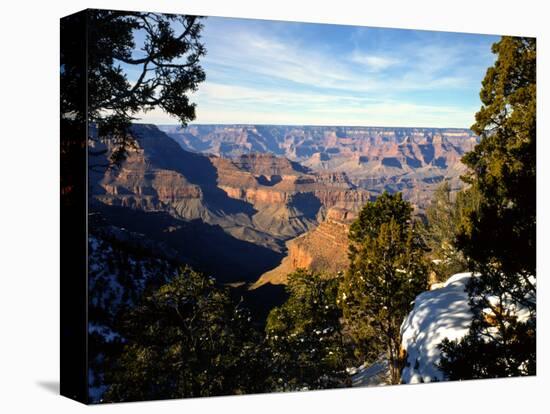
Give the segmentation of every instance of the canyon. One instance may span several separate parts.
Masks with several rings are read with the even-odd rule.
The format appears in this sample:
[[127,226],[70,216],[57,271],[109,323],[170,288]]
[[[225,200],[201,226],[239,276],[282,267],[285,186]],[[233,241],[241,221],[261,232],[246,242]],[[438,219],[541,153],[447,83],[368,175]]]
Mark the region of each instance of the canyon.
[[[222,282],[236,285],[253,283],[262,274],[277,266],[287,252],[286,242],[315,229],[337,211],[346,212],[357,212],[372,196],[369,192],[353,184],[345,172],[317,172],[296,162],[269,153],[245,154],[229,158],[186,151],[177,142],[153,125],[134,125],[131,132],[135,141],[121,165],[113,168],[94,168],[90,173],[90,185],[92,196],[90,210],[103,218],[107,223],[164,244],[183,262],[215,275]],[[95,161],[100,167],[114,150],[107,142],[93,142],[93,153],[102,153],[105,159]]]
[[286,242],[287,254],[276,268],[264,273],[250,288],[256,289],[268,283],[276,285],[287,283],[288,275],[299,269],[306,269],[320,274],[324,277],[333,277],[344,271],[348,266],[349,262],[348,255],[348,233],[350,224],[357,215],[347,210],[332,208],[327,212],[327,216],[318,226],[295,238]]
[[419,213],[423,211],[437,186],[445,179],[455,191],[461,187],[460,175],[466,171],[460,157],[477,143],[478,139],[471,131],[462,129],[235,125],[191,125],[187,127],[135,124],[130,131],[134,141],[121,165],[106,168],[108,157],[117,149],[106,141],[90,142],[92,152],[101,155],[95,161],[99,167],[90,169],[90,211],[111,227],[138,235],[164,253],[164,259],[174,263],[188,264],[201,271],[214,275],[221,282],[232,286],[245,295],[254,289],[255,299],[265,305],[273,295],[270,288],[286,283],[287,275],[302,267],[330,277],[346,269],[348,262],[347,230],[361,207],[384,191],[401,191]]
[[271,154],[291,160],[320,173],[345,173],[348,181],[376,196],[384,191],[399,191],[420,210],[424,209],[437,185],[445,178],[455,191],[461,187],[460,175],[466,171],[460,160],[464,153],[471,150],[480,139],[469,129],[445,128],[419,128],[316,126],[254,125],[191,125],[185,128],[172,125],[158,126],[188,151],[215,155],[231,158],[247,154]]

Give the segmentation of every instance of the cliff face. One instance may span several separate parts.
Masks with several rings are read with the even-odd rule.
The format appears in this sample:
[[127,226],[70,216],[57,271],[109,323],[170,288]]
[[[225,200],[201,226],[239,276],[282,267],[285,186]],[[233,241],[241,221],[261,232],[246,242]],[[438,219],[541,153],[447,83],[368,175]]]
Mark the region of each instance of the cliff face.
[[358,188],[350,181],[345,173],[317,173],[289,160],[269,154],[253,154],[239,156],[230,160],[217,157],[210,158],[218,173],[218,186],[224,190],[230,197],[239,199],[248,202],[261,209],[262,205],[285,204],[296,204],[307,198],[313,203],[319,203],[325,209],[333,207],[347,207],[353,210],[358,210],[364,203],[370,199],[368,192]]
[[355,186],[344,173],[318,173],[287,159],[269,154],[248,154],[230,159],[193,153],[184,150],[173,140],[153,125],[135,125],[131,132],[136,138],[136,147],[130,150],[127,158],[120,168],[108,169],[98,176],[92,191],[96,200],[108,205],[126,207],[146,211],[166,212],[177,218],[188,220],[197,220],[222,227],[231,236],[279,251],[283,250],[285,241],[315,227],[333,206],[356,211],[371,198],[368,192]]
[[300,268],[318,272],[328,277],[333,277],[339,272],[345,271],[348,265],[348,240],[347,236],[350,224],[355,217],[354,213],[344,209],[334,208],[328,211],[325,220],[315,228],[287,242],[287,254],[277,267],[263,274],[251,288],[254,289],[268,283],[275,284],[286,284],[288,275]]
[[120,170],[108,170],[99,185],[104,192],[96,194],[96,197],[107,204],[138,208],[145,210],[162,210],[171,204],[188,199],[200,199],[202,195],[200,186],[190,183],[180,172],[152,167],[150,164],[143,148],[136,148],[130,152],[127,160]]
[[167,126],[162,128],[184,148],[196,152],[204,152],[234,158],[248,153],[247,157],[255,157],[249,153],[272,154],[296,161],[318,173],[345,173],[347,181],[376,195],[385,190],[403,192],[405,196],[420,208],[425,206],[440,181],[445,177],[451,180],[451,185],[457,189],[461,184],[459,177],[465,170],[460,160],[463,154],[472,148],[479,140],[471,131],[464,129],[407,128],[357,127],[271,126],[244,125],[195,125],[184,129]]

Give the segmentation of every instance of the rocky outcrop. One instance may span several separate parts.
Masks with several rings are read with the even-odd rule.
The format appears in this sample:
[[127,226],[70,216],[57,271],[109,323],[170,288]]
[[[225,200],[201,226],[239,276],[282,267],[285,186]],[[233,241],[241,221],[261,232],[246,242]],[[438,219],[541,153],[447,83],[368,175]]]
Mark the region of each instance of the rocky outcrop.
[[339,207],[357,210],[370,199],[369,193],[357,187],[350,181],[345,173],[316,173],[284,158],[279,157],[269,154],[251,154],[237,157],[230,160],[217,157],[210,157],[217,170],[218,174],[218,184],[230,197],[240,199],[250,203],[257,207],[267,204],[291,204],[306,198],[305,194],[309,194],[316,198],[323,208]]
[[333,208],[328,210],[325,220],[315,228],[302,235],[287,242],[287,254],[277,267],[263,274],[251,288],[255,289],[265,284],[285,284],[289,274],[301,268],[320,273],[328,277],[333,277],[347,268],[348,264],[348,240],[347,236],[350,224],[356,216],[352,211],[337,208]]
[[[468,333],[474,317],[471,306],[471,300],[476,302],[481,300],[480,296],[469,297],[467,286],[473,277],[483,277],[483,275],[467,272],[455,274],[438,286],[432,286],[431,290],[419,294],[414,301],[414,307],[403,321],[400,329],[402,354],[406,357],[404,367],[401,373],[401,379],[403,383],[419,383],[436,382],[449,380],[440,367],[442,351],[439,347],[443,340],[447,339],[451,341],[460,340]],[[491,296],[484,299],[489,301],[491,306],[484,309],[483,313],[488,324],[496,324],[499,319],[494,317],[493,310],[497,309],[507,315],[511,319],[526,323],[532,315],[525,303],[529,302],[536,303],[535,296],[528,293],[526,297],[513,299],[506,295],[502,297]],[[536,289],[536,280],[533,276],[528,280]],[[526,371],[523,375],[528,375]]]

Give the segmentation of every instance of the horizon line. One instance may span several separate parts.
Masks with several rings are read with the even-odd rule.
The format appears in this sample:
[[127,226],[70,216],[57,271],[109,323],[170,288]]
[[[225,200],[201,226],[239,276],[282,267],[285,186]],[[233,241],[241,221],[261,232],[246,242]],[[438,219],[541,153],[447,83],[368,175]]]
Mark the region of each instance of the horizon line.
[[[225,122],[219,123],[208,122],[204,123],[188,123],[186,127],[197,126],[264,126],[297,127],[322,127],[345,128],[374,128],[397,129],[431,129],[438,130],[449,129],[466,130],[476,134],[468,127],[457,127],[453,126],[443,127],[417,126],[399,126],[377,125],[362,125],[354,124],[356,125],[342,124],[339,125],[335,124],[290,124],[268,123],[242,123],[238,122],[230,123]],[[185,128],[179,123],[166,123],[144,122],[132,122],[136,124],[162,126],[175,126]]]

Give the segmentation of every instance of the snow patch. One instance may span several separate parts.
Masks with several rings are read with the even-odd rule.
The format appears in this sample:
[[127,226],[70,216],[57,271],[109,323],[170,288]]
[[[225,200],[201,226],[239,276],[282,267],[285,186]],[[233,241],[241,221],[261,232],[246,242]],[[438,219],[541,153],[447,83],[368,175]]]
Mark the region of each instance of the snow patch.
[[385,385],[389,384],[389,364],[386,358],[382,357],[374,363],[368,366],[364,364],[356,368],[348,368],[347,373],[352,377],[352,387],[374,386]]
[[468,295],[466,291],[466,286],[472,275],[471,273],[461,273],[453,276],[446,281],[441,288],[425,292],[417,296],[413,309],[405,319],[401,327],[402,347],[407,353],[407,362],[401,376],[403,383],[415,383],[439,381],[444,379],[444,374],[436,367],[440,360],[440,352],[437,346],[446,338],[453,340],[464,337],[468,332],[473,316],[468,303]]

